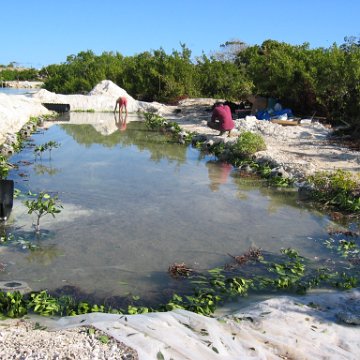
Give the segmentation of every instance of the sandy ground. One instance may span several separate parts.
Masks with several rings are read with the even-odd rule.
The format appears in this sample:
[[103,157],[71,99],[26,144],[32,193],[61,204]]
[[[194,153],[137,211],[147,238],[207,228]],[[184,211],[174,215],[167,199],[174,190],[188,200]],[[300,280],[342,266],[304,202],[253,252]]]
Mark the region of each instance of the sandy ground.
[[[225,319],[216,320],[203,318],[195,314],[173,313],[131,317],[131,326],[123,319],[108,317],[100,313],[100,318],[92,317],[66,319],[51,331],[38,325],[39,319],[0,321],[0,359],[138,359],[205,359],[251,359],[358,359],[360,326],[339,324],[336,316],[324,317],[305,307],[310,300],[306,299],[299,309],[290,298],[282,299],[278,298],[260,306],[257,314],[254,307],[250,311],[255,322],[242,322]],[[210,116],[209,107],[214,103],[214,99],[195,99],[185,101],[177,107],[166,107],[160,104],[151,104],[163,117],[179,122],[185,131],[196,131],[214,141],[235,141],[237,134],[244,130],[251,130],[262,134],[267,144],[267,150],[257,154],[257,158],[267,158],[300,178],[315,171],[343,169],[358,175],[360,167],[360,153],[328,142],[329,129],[318,123],[295,126],[283,126],[253,119],[236,120],[236,129],[230,138],[216,136],[217,132],[207,128],[206,123]],[[39,107],[39,99],[33,104],[27,99],[16,100],[3,95],[0,99],[1,142],[5,142],[11,133],[15,133],[25,124],[29,114],[39,115],[49,113]],[[328,303],[334,309],[351,301],[359,303],[359,293],[355,292],[345,299],[340,293],[330,297],[317,297],[320,307],[325,311]],[[112,107],[115,94],[101,99],[100,103],[106,103],[108,108]],[[199,333],[189,331],[189,327],[199,327]],[[271,313],[275,314],[265,323],[264,316]],[[224,321],[228,322],[226,329],[217,325]],[[359,315],[359,308],[355,306],[355,317]],[[212,332],[212,339],[203,337]],[[93,327],[97,329],[95,333],[88,329]],[[76,98],[77,104],[81,104],[81,99]]]
[[360,170],[360,152],[351,150],[349,148],[329,142],[329,137],[334,130],[316,121],[310,123],[310,119],[304,119],[300,125],[296,126],[285,126],[265,121],[260,121],[250,116],[245,119],[235,119],[236,126],[232,133],[232,138],[220,137],[216,136],[218,132],[207,127],[206,124],[210,117],[209,107],[214,103],[213,99],[198,99],[198,103],[193,100],[185,100],[179,108],[181,111],[174,114],[164,113],[164,116],[176,121],[187,131],[193,131],[201,134],[205,134],[209,138],[218,141],[222,138],[221,141],[235,141],[237,136],[243,131],[250,131],[261,134],[265,140],[267,149],[256,154],[257,159],[262,158],[271,160],[279,166],[299,177],[312,174],[317,171],[333,171],[339,169],[350,171],[354,174],[358,174]]

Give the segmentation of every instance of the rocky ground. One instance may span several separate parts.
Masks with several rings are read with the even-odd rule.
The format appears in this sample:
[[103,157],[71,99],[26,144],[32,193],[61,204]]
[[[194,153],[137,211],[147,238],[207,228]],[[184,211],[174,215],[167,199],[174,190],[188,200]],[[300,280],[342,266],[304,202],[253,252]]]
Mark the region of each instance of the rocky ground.
[[256,154],[257,159],[267,159],[285,170],[300,178],[312,174],[316,171],[333,171],[339,169],[349,171],[357,175],[360,170],[360,151],[351,149],[340,142],[329,141],[334,130],[327,125],[305,119],[297,126],[290,125],[286,126],[266,121],[260,121],[253,117],[249,116],[244,119],[235,119],[236,127],[232,132],[231,138],[215,136],[219,133],[207,127],[206,123],[210,116],[209,107],[214,103],[213,99],[183,100],[179,107],[180,111],[175,114],[164,112],[164,116],[177,121],[187,131],[193,131],[202,134],[215,141],[235,141],[237,136],[243,131],[250,131],[261,134],[265,140],[267,149]]
[[85,359],[114,360],[134,360],[138,359],[137,352],[123,343],[115,339],[103,332],[92,327],[79,327],[72,329],[64,330],[50,331],[45,327],[33,320],[8,320],[4,321],[0,321],[0,358],[3,360],[9,359],[28,360],[39,360],[72,359],[76,360]]

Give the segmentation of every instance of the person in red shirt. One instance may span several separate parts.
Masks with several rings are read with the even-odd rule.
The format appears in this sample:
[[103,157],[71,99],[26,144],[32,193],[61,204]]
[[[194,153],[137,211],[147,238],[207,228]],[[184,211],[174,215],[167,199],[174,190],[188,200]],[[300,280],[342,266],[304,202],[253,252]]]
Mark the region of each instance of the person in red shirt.
[[228,131],[230,136],[231,129],[232,130],[235,126],[235,124],[232,118],[232,116],[230,108],[228,105],[224,105],[222,102],[219,102],[215,103],[214,108],[212,114],[211,120],[207,122],[207,126],[211,128],[212,129],[218,130],[220,131],[219,136],[223,135],[226,131]]
[[122,116],[123,109],[125,109],[125,121],[126,119],[128,114],[127,105],[127,98],[124,96],[120,97],[116,100],[115,109],[114,107],[114,112],[115,114],[118,104],[119,106],[119,120]]

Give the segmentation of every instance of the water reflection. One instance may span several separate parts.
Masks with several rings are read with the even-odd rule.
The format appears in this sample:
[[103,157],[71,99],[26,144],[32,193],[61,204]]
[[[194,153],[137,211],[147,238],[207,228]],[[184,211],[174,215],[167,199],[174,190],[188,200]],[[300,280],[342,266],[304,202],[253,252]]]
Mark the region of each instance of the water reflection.
[[45,244],[38,244],[37,247],[30,251],[26,258],[30,263],[34,263],[44,265],[50,265],[58,256],[62,255],[62,253],[55,244],[43,245]]
[[51,176],[53,176],[57,174],[60,170],[55,168],[50,165],[51,166],[47,166],[42,164],[37,163],[35,164],[34,165],[34,169],[37,175],[42,175],[47,174]]
[[9,95],[21,95],[30,96],[35,93],[39,91],[39,89],[23,88],[16,88],[4,87],[0,87],[0,94],[3,93]]
[[238,190],[238,198],[243,200],[248,199],[249,191],[258,191],[268,202],[267,206],[267,210],[269,214],[273,214],[285,206],[292,206],[301,209],[301,204],[299,203],[296,189],[292,188],[288,189],[282,188],[275,189],[267,185],[266,181],[262,179],[258,179],[254,177],[250,178],[246,177],[241,177],[240,173],[234,170],[231,175],[232,181],[236,186]]
[[[110,148],[120,146],[123,148],[135,146],[141,151],[146,150],[150,152],[150,159],[155,162],[159,162],[164,159],[180,164],[184,164],[186,160],[187,147],[174,144],[165,136],[157,131],[149,131],[143,122],[132,120],[127,123],[126,128],[127,131],[119,131],[119,123],[121,127],[121,121],[114,121],[113,115],[106,114],[101,117],[102,127],[93,123],[81,124],[75,124],[72,117],[70,123],[63,123],[59,126],[79,144],[88,147],[97,144]],[[105,134],[100,130],[105,128],[110,131],[110,134]],[[76,116],[76,123],[81,123],[81,117]],[[115,130],[111,132],[109,129]]]
[[127,114],[125,115],[120,115],[114,114],[114,116],[115,124],[119,131],[122,132],[126,130],[127,124]]
[[[26,165],[26,170],[29,175],[26,182],[19,174],[24,172],[25,165],[34,159],[33,148],[24,149],[9,160],[19,163],[19,169],[12,169],[9,178],[15,179],[17,189],[58,193],[64,209],[54,219],[50,216],[44,219],[42,227],[50,232],[52,244],[55,246],[29,255],[27,260],[23,252],[6,253],[9,272],[1,276],[10,280],[15,272],[17,279],[25,281],[37,290],[42,288],[55,289],[65,285],[74,286],[87,293],[95,293],[104,297],[122,295],[129,290],[142,297],[161,295],[173,282],[167,275],[168,266],[174,262],[183,263],[195,269],[206,269],[229,262],[227,254],[241,254],[251,246],[278,253],[280,248],[295,247],[305,256],[321,252],[322,242],[315,243],[310,237],[318,239],[325,236],[323,217],[298,207],[295,194],[273,192],[258,181],[240,178],[239,173],[228,164],[213,161],[210,157],[202,157],[198,150],[171,142],[169,139],[155,131],[148,131],[143,123],[134,116],[128,116],[126,131],[119,131],[112,112],[103,114],[71,113],[69,119],[49,127],[47,131],[33,135],[34,146],[52,141],[61,143],[61,147],[53,150],[51,166],[60,171],[54,173],[35,167],[40,164]],[[25,207],[17,202],[13,209],[14,226],[29,229],[31,221]],[[46,279],[43,282],[34,282],[46,273]]]
[[213,191],[218,191],[220,187],[220,185],[225,184],[228,180],[228,178],[233,168],[233,166],[232,165],[225,162],[213,160],[208,160],[210,161],[206,162],[206,166],[208,170],[209,184],[209,188]]

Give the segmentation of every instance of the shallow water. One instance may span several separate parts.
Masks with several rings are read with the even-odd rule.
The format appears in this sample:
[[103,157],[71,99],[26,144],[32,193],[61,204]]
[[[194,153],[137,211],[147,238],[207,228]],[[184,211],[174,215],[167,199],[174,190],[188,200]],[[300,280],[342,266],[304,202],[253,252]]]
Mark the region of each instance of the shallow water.
[[0,93],[3,93],[9,95],[30,95],[39,91],[39,89],[23,88],[16,88],[0,87]]
[[[6,262],[6,272],[1,273],[1,280],[25,280],[33,290],[47,289],[51,290],[66,286],[76,286],[80,292],[91,293],[103,298],[131,293],[150,298],[166,294],[167,288],[175,285],[166,272],[170,264],[183,262],[196,269],[205,269],[223,265],[231,259],[228,254],[239,255],[253,246],[278,254],[281,248],[297,248],[303,256],[314,258],[323,252],[322,241],[327,235],[328,218],[299,206],[294,192],[272,191],[260,183],[240,178],[231,166],[216,162],[214,157],[201,155],[197,149],[167,142],[162,134],[147,131],[143,123],[135,121],[128,123],[126,131],[118,131],[112,114],[71,113],[70,118],[32,136],[33,142],[9,161],[19,164],[19,169],[12,171],[8,178],[15,180],[15,187],[23,191],[58,193],[64,209],[54,219],[49,215],[41,221],[42,234],[40,240],[31,240],[37,247],[37,251],[29,251],[18,246],[0,248],[1,262]],[[31,224],[34,219],[27,211],[20,198],[15,200],[12,214],[7,226],[7,231],[21,233],[24,238],[32,236]],[[51,140],[59,142],[61,146],[35,159],[33,147]]]

